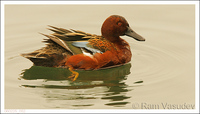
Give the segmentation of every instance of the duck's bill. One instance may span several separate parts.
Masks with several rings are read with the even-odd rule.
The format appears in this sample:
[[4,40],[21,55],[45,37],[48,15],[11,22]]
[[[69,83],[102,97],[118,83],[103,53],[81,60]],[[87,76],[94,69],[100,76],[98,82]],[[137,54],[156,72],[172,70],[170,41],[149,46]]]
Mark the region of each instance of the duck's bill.
[[134,31],[129,27],[128,28],[126,32],[125,31],[125,35],[126,35],[135,39],[139,41],[145,41],[145,39]]

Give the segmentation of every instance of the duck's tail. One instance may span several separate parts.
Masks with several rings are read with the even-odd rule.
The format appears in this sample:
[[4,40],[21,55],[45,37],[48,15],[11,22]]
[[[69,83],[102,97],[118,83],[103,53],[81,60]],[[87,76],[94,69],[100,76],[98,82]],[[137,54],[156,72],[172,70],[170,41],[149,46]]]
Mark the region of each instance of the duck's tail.
[[64,49],[64,48],[60,46],[52,41],[49,40],[47,46],[35,51],[34,52],[21,54],[21,56],[22,56],[28,59],[34,63],[34,65],[38,66],[55,67],[61,66],[62,64],[64,65],[65,60],[66,62],[66,58],[71,56],[72,54]]

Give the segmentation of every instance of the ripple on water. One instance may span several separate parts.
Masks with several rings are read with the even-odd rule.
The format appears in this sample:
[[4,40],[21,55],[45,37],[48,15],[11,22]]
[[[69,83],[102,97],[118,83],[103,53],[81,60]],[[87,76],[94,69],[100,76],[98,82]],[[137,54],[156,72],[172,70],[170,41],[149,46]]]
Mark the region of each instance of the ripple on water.
[[186,55],[183,50],[180,49],[182,48],[174,48],[176,47],[170,48],[170,45],[169,48],[159,48],[155,46],[146,44],[148,45],[136,44],[140,46],[134,47],[133,55],[132,64],[133,67],[131,68],[132,74],[139,77],[149,79],[147,78],[156,79],[152,82],[157,82],[162,81],[167,79],[172,78],[184,72],[185,67],[184,66],[186,61],[185,60],[187,57],[183,55]]

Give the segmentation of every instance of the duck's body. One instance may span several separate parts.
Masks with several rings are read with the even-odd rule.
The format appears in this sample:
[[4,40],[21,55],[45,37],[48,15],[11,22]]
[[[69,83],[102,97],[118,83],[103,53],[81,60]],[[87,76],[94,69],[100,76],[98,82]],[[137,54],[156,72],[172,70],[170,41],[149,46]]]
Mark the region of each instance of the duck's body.
[[69,68],[73,72],[73,80],[76,80],[77,76],[74,77],[74,75],[79,75],[72,69],[79,69],[90,70],[113,66],[126,63],[130,61],[132,56],[129,44],[118,36],[125,35],[135,38],[135,39],[140,41],[144,41],[145,39],[133,31],[129,26],[124,17],[113,15],[106,19],[102,26],[102,36],[94,35],[86,33],[81,31],[73,30],[68,30],[51,26],[50,30],[54,32],[53,34],[49,35],[44,35],[49,38],[44,41],[48,43],[47,46],[39,50],[37,50],[31,53],[21,55],[31,60],[34,64],[38,66],[57,67],[64,67]]

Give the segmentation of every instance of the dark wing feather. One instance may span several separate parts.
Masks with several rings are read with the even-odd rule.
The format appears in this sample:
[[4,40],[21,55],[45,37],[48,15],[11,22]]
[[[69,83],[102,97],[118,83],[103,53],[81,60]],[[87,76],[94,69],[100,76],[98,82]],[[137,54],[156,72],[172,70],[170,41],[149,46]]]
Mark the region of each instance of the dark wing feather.
[[62,41],[64,40],[59,39],[59,38],[48,35],[47,35],[40,33],[43,35],[47,37],[53,41],[67,50],[73,54],[74,54],[68,46],[69,45],[65,45],[67,44]]

